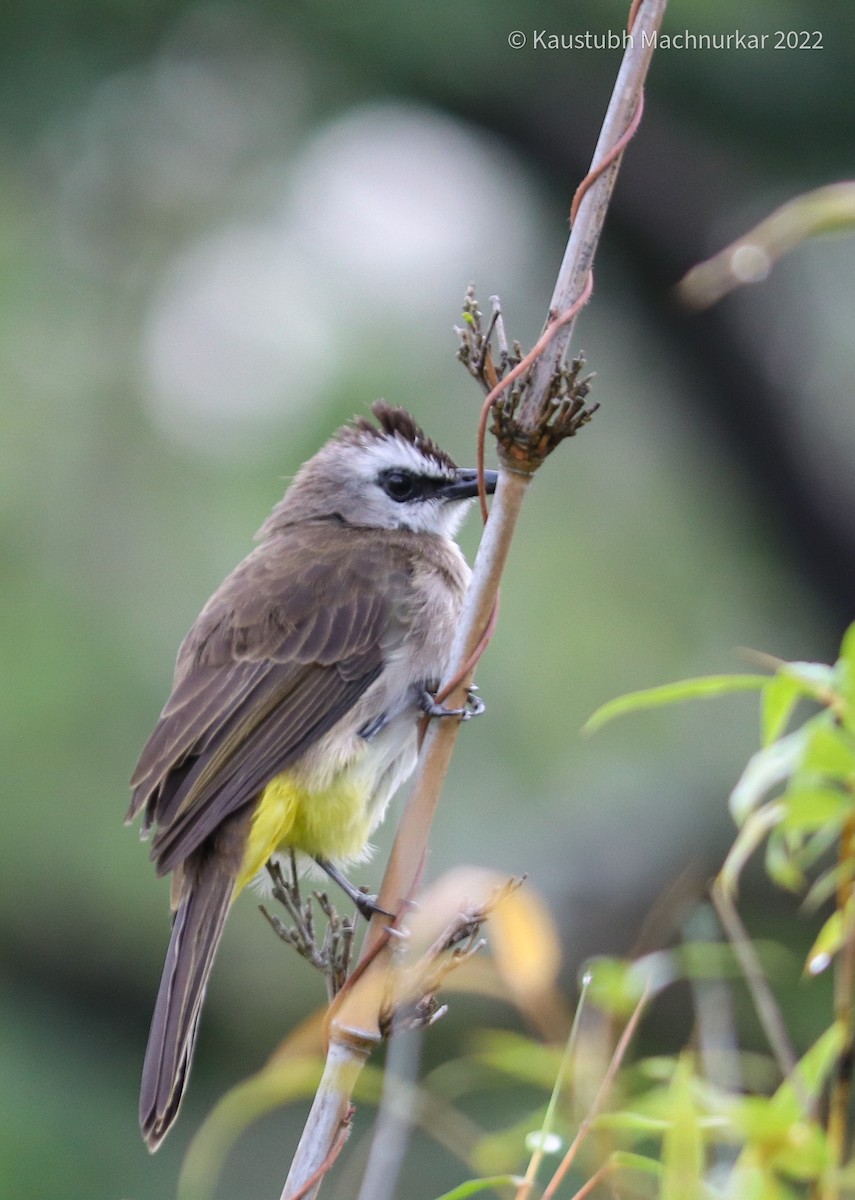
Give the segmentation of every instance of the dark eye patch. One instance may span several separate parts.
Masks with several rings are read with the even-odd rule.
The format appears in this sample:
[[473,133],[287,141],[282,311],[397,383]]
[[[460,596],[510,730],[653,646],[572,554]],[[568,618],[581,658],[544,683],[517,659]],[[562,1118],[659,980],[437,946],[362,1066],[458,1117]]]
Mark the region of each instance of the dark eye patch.
[[402,469],[391,468],[381,472],[378,478],[378,484],[392,500],[403,503],[409,501],[426,499],[436,494],[443,485],[443,480],[430,476],[421,475]]

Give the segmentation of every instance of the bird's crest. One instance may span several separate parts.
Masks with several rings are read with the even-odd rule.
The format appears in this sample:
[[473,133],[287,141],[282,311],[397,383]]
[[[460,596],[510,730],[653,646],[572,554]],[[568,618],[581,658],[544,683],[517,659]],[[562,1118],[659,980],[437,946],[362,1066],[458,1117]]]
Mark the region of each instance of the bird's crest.
[[357,440],[364,443],[370,439],[398,438],[412,445],[423,455],[445,470],[456,471],[456,464],[451,457],[426,435],[410,413],[405,408],[389,405],[385,400],[377,400],[372,406],[372,412],[379,425],[379,429],[368,418],[357,416],[336,435],[339,441]]

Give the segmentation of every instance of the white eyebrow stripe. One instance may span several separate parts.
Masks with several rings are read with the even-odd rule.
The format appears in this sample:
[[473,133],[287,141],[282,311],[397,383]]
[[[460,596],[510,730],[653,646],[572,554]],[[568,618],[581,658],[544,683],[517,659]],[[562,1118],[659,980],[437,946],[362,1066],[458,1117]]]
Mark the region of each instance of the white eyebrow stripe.
[[393,437],[374,441],[366,446],[364,452],[369,476],[373,476],[385,470],[396,469],[408,470],[420,475],[443,481],[453,478],[453,472],[440,464],[434,459],[423,454],[414,444],[397,437]]

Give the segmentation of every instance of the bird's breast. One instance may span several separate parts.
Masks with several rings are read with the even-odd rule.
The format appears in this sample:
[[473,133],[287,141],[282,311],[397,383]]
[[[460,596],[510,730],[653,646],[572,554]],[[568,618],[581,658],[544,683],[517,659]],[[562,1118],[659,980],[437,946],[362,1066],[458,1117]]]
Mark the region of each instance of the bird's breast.
[[368,857],[368,839],[383,817],[390,798],[415,769],[421,693],[436,685],[446,672],[451,646],[469,576],[469,569],[454,542],[438,539],[422,539],[423,552],[413,558],[410,572],[397,572],[389,603],[389,619],[383,643],[383,670],[353,707],[297,760],[267,783],[256,805],[237,891],[260,872],[271,855],[292,850],[345,865]]
[[341,732],[338,745],[328,736],[327,755],[318,758],[315,770],[306,761],[277,775],[266,785],[255,808],[241,870],[235,888],[235,894],[260,873],[271,856],[292,850],[314,859],[323,859],[344,865],[366,859],[370,855],[369,836],[383,818],[388,802],[401,783],[411,774],[417,759],[417,722],[413,712],[394,716],[371,740]]

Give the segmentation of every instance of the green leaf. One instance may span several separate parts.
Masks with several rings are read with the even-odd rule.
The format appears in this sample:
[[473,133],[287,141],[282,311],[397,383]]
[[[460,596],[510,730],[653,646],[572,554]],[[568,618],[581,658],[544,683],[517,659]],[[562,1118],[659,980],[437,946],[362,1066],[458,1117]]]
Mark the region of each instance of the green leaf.
[[823,925],[807,956],[805,969],[808,974],[815,976],[826,970],[841,947],[845,936],[845,924],[842,910],[835,910]]
[[809,836],[807,841],[799,854],[800,863],[806,869],[818,863],[832,847],[836,847],[841,831],[839,826],[833,823],[828,823]]
[[781,664],[774,678],[768,682],[763,690],[762,705],[762,743],[767,746],[782,734],[799,700],[805,698],[827,705],[837,686],[838,670],[823,663],[807,662],[791,662]]
[[483,1031],[477,1040],[475,1050],[470,1057],[474,1062],[491,1068],[509,1077],[547,1090],[551,1088],[561,1064],[561,1052],[552,1046],[545,1046],[526,1036],[509,1031],[492,1031]]
[[774,1165],[777,1170],[790,1178],[802,1181],[817,1180],[829,1164],[830,1156],[824,1131],[815,1123],[804,1121],[797,1121],[790,1127],[790,1136],[786,1143],[774,1157]]
[[702,1179],[704,1167],[703,1138],[693,1088],[694,1074],[691,1055],[687,1052],[680,1056],[675,1074],[669,1089],[670,1126],[663,1135],[662,1152],[663,1176],[660,1200],[701,1200],[704,1190]]
[[663,1170],[662,1164],[657,1160],[628,1151],[616,1150],[609,1157],[609,1161],[619,1170],[635,1170],[660,1177]]
[[596,1116],[592,1123],[595,1129],[609,1130],[638,1135],[646,1138],[652,1135],[662,1135],[669,1127],[670,1123],[668,1119],[630,1110],[622,1110],[614,1112],[603,1113]]
[[834,693],[836,682],[835,668],[824,663],[797,661],[784,663],[779,669],[779,674],[787,677],[800,684],[804,695],[824,702],[830,692]]
[[729,803],[731,812],[736,823],[741,826],[750,814],[771,790],[781,784],[792,775],[803,759],[805,745],[810,736],[811,728],[808,724],[758,751],[752,756],[731,794]]
[[640,1059],[634,1067],[645,1080],[652,1080],[658,1083],[669,1083],[673,1076],[676,1069],[676,1061],[672,1056],[664,1055],[656,1055]]
[[749,1147],[739,1156],[730,1173],[727,1180],[726,1200],[797,1200],[792,1190],[776,1177],[770,1164],[761,1157],[753,1153],[753,1148]]
[[810,736],[806,746],[802,765],[806,770],[818,772],[827,778],[844,781],[850,779],[855,773],[855,745],[850,735],[839,727],[830,723],[827,714],[823,714],[823,720],[809,722]]
[[806,878],[795,857],[791,841],[784,833],[783,824],[770,833],[767,844],[765,861],[766,871],[772,881],[786,890],[796,893],[802,892],[806,885]]
[[[739,1165],[744,1167],[751,1158],[769,1168],[800,1180],[816,1179],[822,1172],[829,1160],[823,1131],[815,1122],[804,1118],[790,1081],[786,1081],[771,1099],[759,1096],[747,1096],[734,1100],[730,1114],[732,1126],[746,1146]],[[765,1196],[766,1191],[761,1191],[756,1195]],[[744,1190],[735,1195],[745,1195]]]
[[817,1123],[805,1115],[805,1106],[812,1103],[822,1095],[844,1045],[845,1034],[841,1024],[835,1023],[821,1035],[800,1061],[795,1070],[779,1087],[771,1098],[752,1096],[724,1098],[732,1129],[746,1145],[736,1166],[731,1184],[739,1182],[739,1188],[727,1194],[741,1197],[747,1194],[766,1195],[765,1191],[752,1192],[741,1178],[746,1169],[762,1162],[766,1168],[803,1180],[815,1179],[827,1168],[828,1156],[824,1133]]
[[789,831],[811,832],[833,822],[838,825],[855,810],[855,798],[839,789],[824,787],[809,787],[793,785],[782,798],[785,808],[785,815],[781,827]]
[[775,1103],[775,1098],[759,1095],[733,1096],[731,1100],[728,1113],[732,1127],[742,1140],[762,1148],[770,1155],[788,1135],[789,1129],[793,1122],[799,1119],[800,1109],[792,1092],[783,1097],[780,1087],[778,1091],[779,1103]]
[[737,890],[740,875],[747,862],[764,839],[783,818],[785,807],[780,801],[766,805],[758,811],[749,815],[727,855],[719,876],[722,885],[730,895]]
[[583,733],[595,732],[608,722],[619,716],[632,712],[665,706],[690,700],[704,699],[728,694],[761,689],[769,683],[769,676],[741,675],[721,675],[694,678],[626,694],[610,701],[598,708],[583,726]]
[[583,974],[587,984],[587,998],[594,1006],[611,1015],[627,1017],[633,1012],[645,990],[645,973],[636,969],[634,961],[605,956],[598,956],[587,961],[583,967]]
[[[546,1109],[535,1109],[525,1112],[516,1122],[482,1134],[470,1148],[467,1157],[467,1166],[481,1177],[489,1177],[513,1170],[519,1162],[521,1147],[526,1147],[532,1153],[531,1138],[543,1138]],[[541,1128],[534,1128],[539,1123]]]
[[809,911],[814,911],[836,894],[840,887],[850,884],[855,876],[855,862],[847,860],[829,868],[815,880],[805,897],[802,906]]
[[782,734],[788,723],[794,709],[803,695],[803,691],[798,681],[783,673],[779,673],[769,680],[762,690],[761,703],[761,718],[762,746],[768,746]]
[[436,1200],[465,1200],[469,1197],[485,1191],[508,1187],[519,1188],[524,1181],[522,1177],[508,1174],[488,1178],[471,1180],[466,1182],[443,1194]]
[[[809,1100],[815,1100],[820,1097],[842,1052],[846,1037],[845,1030],[840,1022],[835,1022],[816,1040],[799,1061],[797,1068],[801,1088]],[[790,1104],[790,1099],[800,1107],[800,1100],[792,1079],[788,1078],[778,1088],[773,1099],[776,1104]]]
[[673,952],[673,957],[680,966],[680,977],[696,980],[719,980],[739,978],[742,973],[739,963],[731,946],[727,943],[708,941],[683,942]]

